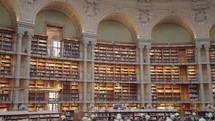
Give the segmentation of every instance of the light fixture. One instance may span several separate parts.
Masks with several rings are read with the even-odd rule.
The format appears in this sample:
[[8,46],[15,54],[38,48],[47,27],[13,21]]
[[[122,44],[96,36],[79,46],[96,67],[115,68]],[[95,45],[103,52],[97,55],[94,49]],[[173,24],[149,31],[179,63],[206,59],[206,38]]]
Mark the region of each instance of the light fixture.
[[200,121],[206,121],[206,118],[205,120],[202,116],[199,120]]
[[116,117],[117,120],[120,121],[122,119],[121,114],[118,113]]
[[146,120],[147,121],[150,119],[150,115],[146,114],[145,118]]

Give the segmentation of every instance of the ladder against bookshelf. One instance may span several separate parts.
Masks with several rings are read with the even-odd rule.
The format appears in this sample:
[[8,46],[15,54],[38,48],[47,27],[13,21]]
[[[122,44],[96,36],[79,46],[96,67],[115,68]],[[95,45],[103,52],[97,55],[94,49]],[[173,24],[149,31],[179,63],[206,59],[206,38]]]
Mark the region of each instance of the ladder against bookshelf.
[[129,101],[138,100],[137,97],[137,85],[135,84],[122,84],[106,83],[96,83],[94,88],[95,92],[95,98],[94,96],[95,101],[120,101],[118,100],[125,101]]
[[116,65],[106,64],[102,64],[96,63],[94,67],[95,71],[95,76],[94,78],[96,82],[102,82],[119,81],[134,81],[132,82],[136,81],[136,67],[132,65]]
[[48,36],[44,35],[35,34],[31,43],[31,54],[40,55],[46,56],[47,54],[47,42]]
[[79,62],[64,61],[58,60],[47,59],[37,58],[31,58],[30,66],[31,64],[30,71],[30,76],[33,77],[56,78],[72,79],[77,80],[79,79]]
[[131,63],[136,62],[136,50],[134,45],[130,44],[114,43],[98,42],[95,47],[95,60],[98,61],[108,61],[112,62],[110,61],[117,62],[129,62]]
[[198,93],[199,89],[197,84],[190,84],[189,87],[189,95],[190,101],[194,102],[198,102],[199,100],[199,98]]
[[151,85],[152,97],[152,101],[182,101],[182,96],[180,95],[182,95],[181,91],[182,93],[181,85],[169,84],[153,84]]
[[60,101],[79,101],[80,84],[78,82],[74,82],[66,81],[62,83],[62,89],[60,93]]
[[215,84],[212,85],[213,89],[212,87],[213,97],[214,102],[215,100]]
[[170,47],[168,46],[164,47],[166,46],[160,47],[162,46],[158,47],[154,46],[150,51],[150,59],[151,63],[184,63],[189,62],[187,63],[195,62],[195,54],[194,47]]
[[14,32],[15,34],[14,30],[9,29],[0,27],[0,50],[5,51],[13,51],[13,45],[14,43],[13,44],[14,38]]
[[209,50],[210,62],[215,62],[215,45],[213,45],[215,44],[211,45]]
[[211,67],[211,78],[212,82],[215,82],[215,65],[213,64],[209,67]]
[[13,66],[12,65],[12,59],[13,61],[12,55],[2,54],[0,54],[0,75],[1,75],[5,76],[3,75],[10,76],[12,75]]
[[63,39],[63,57],[70,58],[79,58],[80,56],[80,42],[78,40],[72,39]]
[[179,66],[175,66],[165,65],[166,66],[158,65],[154,65],[156,66],[152,66],[150,67],[151,77],[151,81],[154,82],[179,82],[180,80],[180,70]]

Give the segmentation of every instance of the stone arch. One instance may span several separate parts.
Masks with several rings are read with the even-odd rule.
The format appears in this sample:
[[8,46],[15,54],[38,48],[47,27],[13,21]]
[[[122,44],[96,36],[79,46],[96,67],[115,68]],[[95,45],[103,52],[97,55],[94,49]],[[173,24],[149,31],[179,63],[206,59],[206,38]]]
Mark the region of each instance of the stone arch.
[[133,36],[135,42],[137,38],[141,35],[139,26],[138,26],[137,22],[126,13],[124,12],[108,11],[107,12],[102,14],[104,16],[100,16],[95,25],[95,31],[97,30],[100,22],[107,20],[114,20],[119,22],[125,25],[131,32]]
[[14,28],[16,25],[16,21],[19,21],[20,17],[19,19],[20,15],[20,12],[18,8],[17,10],[17,4],[13,2],[15,1],[12,0],[8,0],[4,1],[0,1],[0,2],[6,9],[10,16],[11,20],[11,25],[13,26],[9,26]]
[[[211,32],[214,27],[215,29],[215,16],[213,16],[209,22],[209,23],[206,30],[208,30],[207,34],[209,34],[207,35],[211,37]],[[215,39],[215,38],[212,37],[211,39],[214,39]],[[215,41],[215,40],[212,40],[214,41]]]
[[38,13],[43,10],[48,9],[56,10],[63,13],[69,17],[75,24],[76,22],[76,26],[79,33],[83,32],[85,29],[85,23],[83,21],[83,17],[82,17],[80,12],[79,11],[71,2],[67,3],[61,0],[57,0],[53,1],[45,1],[37,5],[36,9],[33,13],[32,20],[33,18],[33,23],[35,23],[35,20]]
[[155,19],[154,20],[151,24],[149,28],[149,32],[150,32],[149,34],[151,38],[152,34],[151,36],[152,32],[152,30],[155,26],[163,23],[167,23],[168,22],[177,24],[181,26],[187,30],[193,37],[194,39],[197,35],[196,27],[192,24],[193,23],[186,18],[180,15],[162,15]]

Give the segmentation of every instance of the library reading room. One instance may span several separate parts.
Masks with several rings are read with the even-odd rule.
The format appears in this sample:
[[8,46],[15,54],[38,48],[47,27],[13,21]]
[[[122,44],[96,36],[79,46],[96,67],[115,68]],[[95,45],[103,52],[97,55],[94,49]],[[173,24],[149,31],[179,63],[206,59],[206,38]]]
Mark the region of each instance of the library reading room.
[[215,121],[215,9],[215,0],[0,0],[0,121]]

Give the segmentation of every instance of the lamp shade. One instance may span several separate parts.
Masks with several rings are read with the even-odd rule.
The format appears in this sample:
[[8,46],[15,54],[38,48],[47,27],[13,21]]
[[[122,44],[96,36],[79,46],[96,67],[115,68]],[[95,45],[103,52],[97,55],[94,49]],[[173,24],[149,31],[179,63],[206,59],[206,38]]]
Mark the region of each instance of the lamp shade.
[[202,116],[199,120],[200,121],[206,121],[206,118],[205,120]]
[[208,115],[209,118],[212,118],[213,117],[213,113],[209,112]]
[[82,119],[82,121],[88,121],[88,119],[85,115]]
[[194,116],[196,116],[196,113],[194,112],[191,114]]
[[116,119],[118,120],[122,119],[121,114],[117,114]]
[[172,118],[171,120],[168,116],[166,120],[167,121],[172,121]]
[[150,118],[149,114],[148,116],[147,114],[145,117],[146,120],[149,120]]

